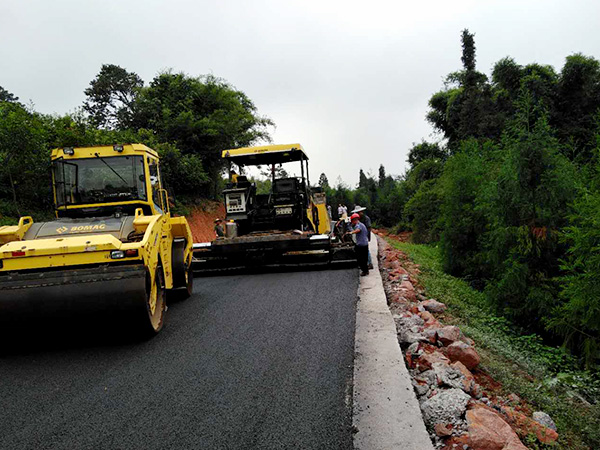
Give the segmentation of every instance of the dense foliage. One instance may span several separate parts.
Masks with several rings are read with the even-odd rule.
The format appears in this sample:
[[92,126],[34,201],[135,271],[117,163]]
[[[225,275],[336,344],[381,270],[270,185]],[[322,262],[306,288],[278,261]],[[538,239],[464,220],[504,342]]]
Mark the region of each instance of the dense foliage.
[[[337,205],[366,206],[374,223],[401,231],[411,229],[414,242],[439,244],[444,271],[463,278],[486,295],[488,305],[524,332],[541,334],[549,344],[564,344],[589,367],[598,363],[600,339],[600,62],[593,57],[576,54],[568,56],[561,70],[538,63],[521,65],[509,56],[496,62],[489,76],[477,70],[474,34],[462,31],[462,68],[446,76],[443,89],[430,96],[427,118],[440,137],[439,142],[417,142],[408,152],[408,170],[400,176],[390,176],[382,165],[376,175],[359,171],[358,186],[348,186],[339,179],[333,184],[324,173],[317,179],[337,217]],[[161,152],[167,184],[175,198],[216,196],[222,184],[220,150],[269,140],[270,119],[260,116],[251,100],[242,92],[214,76],[192,77],[181,73],[161,72],[147,86],[136,74],[114,65],[104,65],[86,90],[86,101],[79,112],[62,116],[44,116],[20,104],[17,97],[0,86],[0,213],[14,218],[25,211],[47,212],[51,210],[48,163],[49,149],[62,146],[143,142]],[[270,185],[262,180],[258,189],[265,191]]]
[[193,77],[180,73],[165,72],[158,74],[147,87],[138,75],[115,65],[104,65],[85,91],[86,99],[82,107],[76,113],[57,116],[41,114],[19,103],[17,97],[0,86],[0,217],[16,217],[26,212],[42,217],[51,213],[51,183],[49,167],[50,149],[58,147],[140,142],[152,147],[161,154],[163,175],[170,192],[177,199],[185,199],[215,196],[219,190],[223,165],[220,156],[221,149],[250,145],[261,140],[270,140],[267,128],[273,124],[271,120],[258,115],[255,105],[247,96],[224,81],[213,76]]
[[414,145],[408,155],[409,169],[402,177],[367,176],[361,171],[357,189],[349,189],[341,183],[328,190],[332,203],[360,204],[369,208],[369,213],[378,225],[412,230],[413,241],[419,243],[439,243],[444,271],[462,277],[485,293],[489,305],[525,332],[542,334],[548,343],[564,344],[588,366],[597,364],[600,354],[600,141],[600,62],[592,57],[577,54],[568,56],[560,73],[550,66],[534,63],[523,66],[508,57],[496,62],[490,77],[476,70],[475,36],[465,29],[462,34],[462,69],[447,76],[442,90],[431,96],[427,118],[442,139],[437,143],[422,142]]

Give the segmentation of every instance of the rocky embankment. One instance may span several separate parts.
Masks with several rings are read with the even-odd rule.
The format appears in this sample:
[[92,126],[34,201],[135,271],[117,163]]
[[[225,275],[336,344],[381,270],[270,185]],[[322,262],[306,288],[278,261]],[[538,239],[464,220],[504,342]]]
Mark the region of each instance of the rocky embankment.
[[480,358],[474,341],[465,336],[458,326],[444,324],[446,305],[434,299],[428,299],[419,283],[419,267],[412,263],[404,253],[391,247],[384,239],[379,239],[380,268],[389,305],[396,324],[398,336],[427,427],[435,447],[440,449],[507,450],[528,449],[520,440],[533,435],[541,443],[553,443],[558,437],[554,423],[548,415],[542,412],[532,412],[531,408],[515,394],[506,394],[500,385],[493,380],[480,365]]

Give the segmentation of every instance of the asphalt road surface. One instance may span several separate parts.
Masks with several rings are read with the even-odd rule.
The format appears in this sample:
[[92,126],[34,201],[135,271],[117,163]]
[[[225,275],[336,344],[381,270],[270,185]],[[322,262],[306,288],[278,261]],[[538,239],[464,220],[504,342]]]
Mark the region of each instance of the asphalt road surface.
[[358,280],[356,270],[335,270],[196,278],[193,298],[169,307],[167,325],[157,337],[145,342],[128,342],[119,336],[113,337],[109,325],[102,334],[95,329],[47,331],[41,336],[33,336],[31,329],[21,336],[1,336],[0,365],[0,448],[5,449],[176,449],[184,448],[217,449],[283,448],[352,449],[351,411],[355,310]]

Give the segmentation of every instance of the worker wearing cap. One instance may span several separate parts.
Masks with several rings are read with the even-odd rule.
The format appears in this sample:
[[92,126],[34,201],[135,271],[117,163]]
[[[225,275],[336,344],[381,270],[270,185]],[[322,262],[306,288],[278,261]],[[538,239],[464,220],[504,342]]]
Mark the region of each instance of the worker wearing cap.
[[360,220],[359,214],[355,213],[351,217],[352,231],[349,232],[356,235],[356,241],[355,250],[359,267],[361,270],[361,276],[369,275],[368,260],[368,231],[365,225]]
[[221,237],[225,237],[225,234],[222,225],[222,221],[220,218],[216,218],[214,222],[215,222],[214,230],[217,238]]
[[[353,214],[356,213],[360,215],[360,221],[364,224],[368,231],[368,240],[371,241],[371,228],[372,230],[371,219],[365,213],[366,208],[359,205],[355,205],[355,209],[352,212]],[[370,251],[368,251],[368,265],[369,269],[373,269],[372,259],[371,256]]]

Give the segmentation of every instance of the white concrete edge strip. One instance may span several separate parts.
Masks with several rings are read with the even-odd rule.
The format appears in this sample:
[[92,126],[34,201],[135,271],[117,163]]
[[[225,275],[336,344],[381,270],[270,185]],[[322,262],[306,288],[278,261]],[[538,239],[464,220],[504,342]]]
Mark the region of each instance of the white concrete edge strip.
[[425,427],[420,409],[397,337],[396,327],[387,303],[377,260],[377,237],[373,235],[369,246],[374,266],[369,275],[360,278],[356,319],[353,406],[354,446],[356,450],[389,449],[418,450],[433,450],[433,446]]

